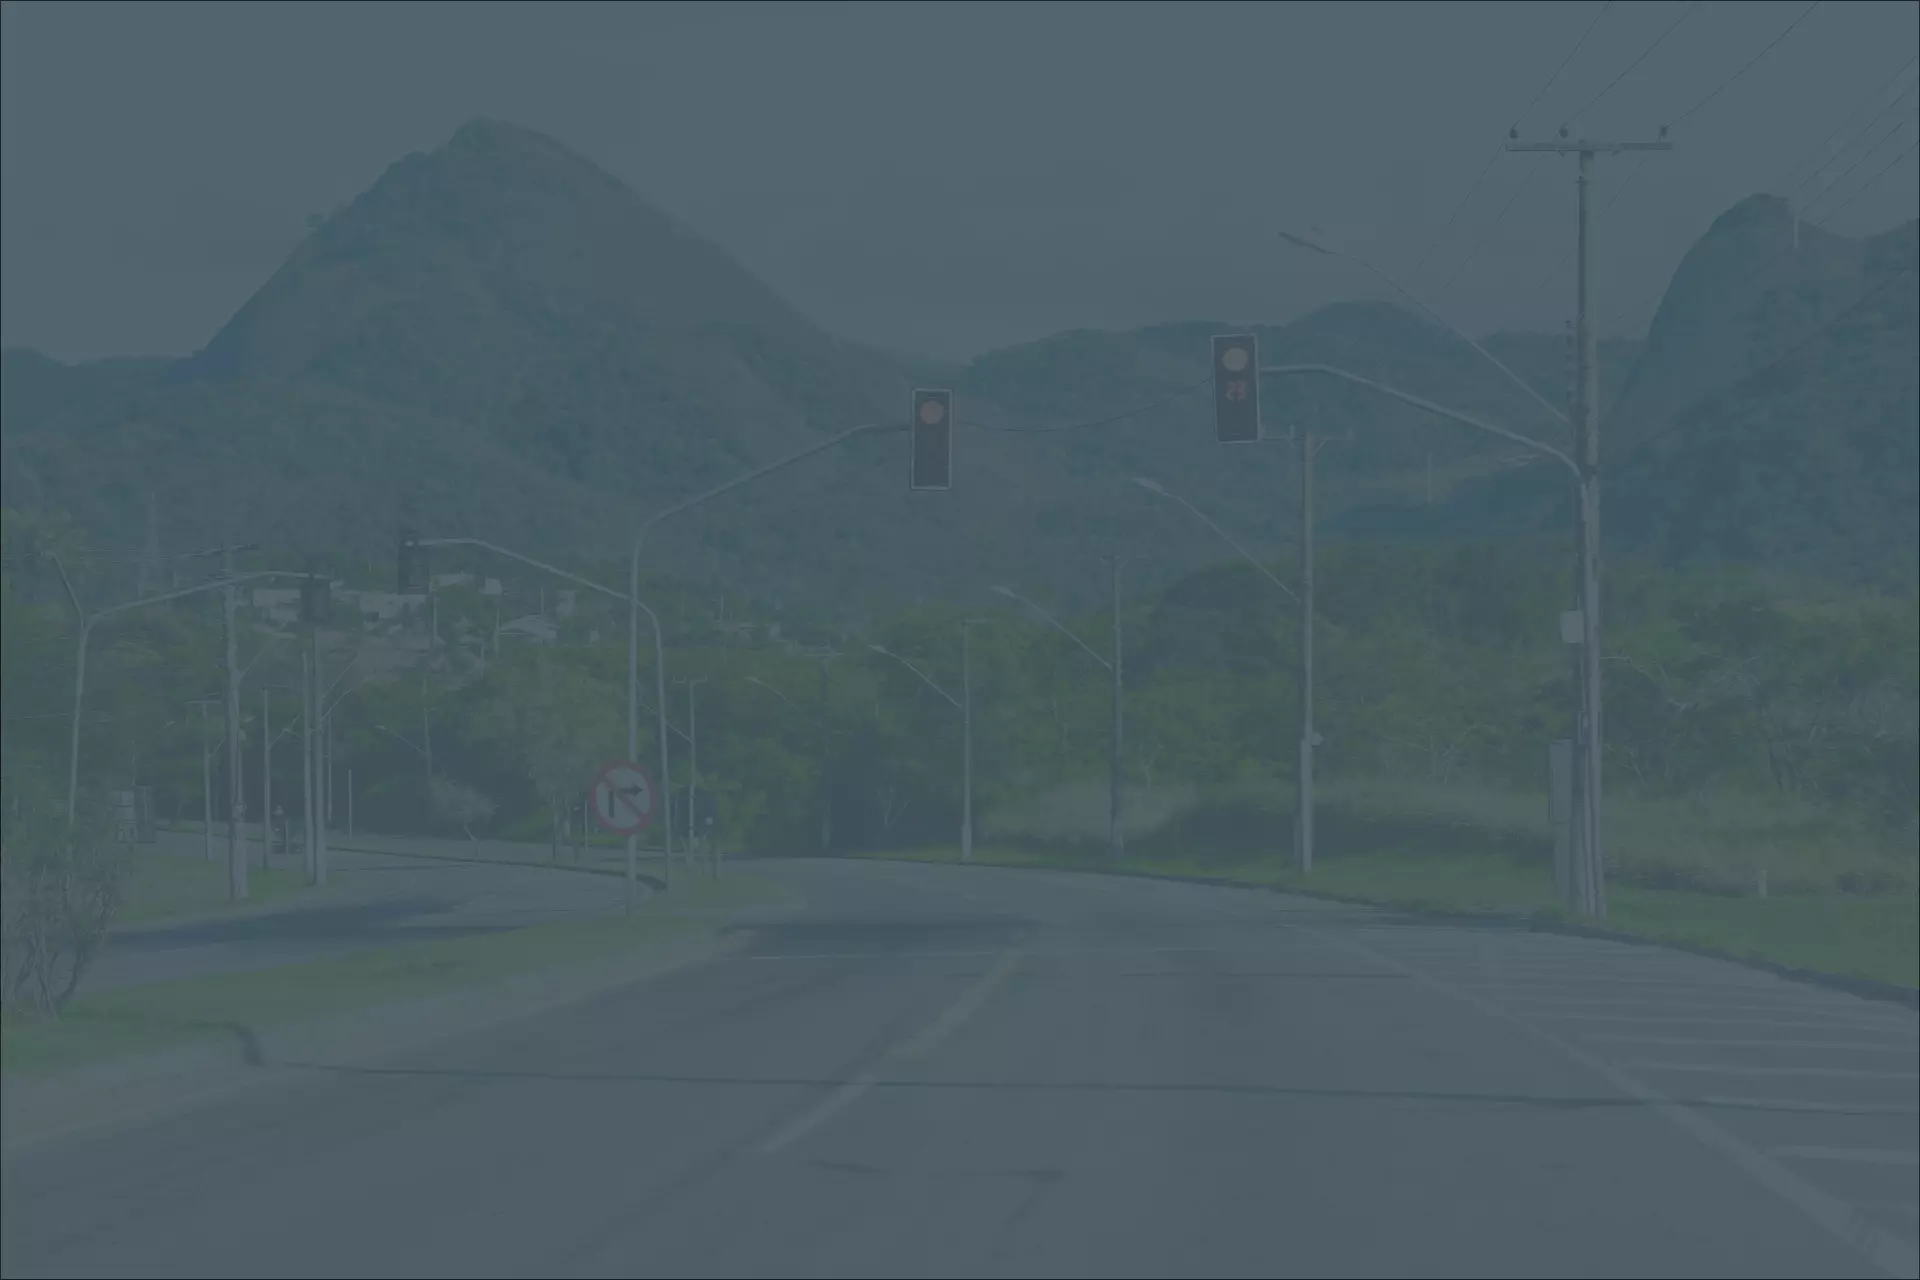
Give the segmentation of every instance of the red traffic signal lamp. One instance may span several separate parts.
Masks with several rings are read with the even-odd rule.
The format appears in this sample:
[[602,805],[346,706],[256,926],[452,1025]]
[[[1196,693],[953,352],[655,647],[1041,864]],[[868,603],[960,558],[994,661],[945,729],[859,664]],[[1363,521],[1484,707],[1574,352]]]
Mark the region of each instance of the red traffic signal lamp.
[[951,488],[952,436],[952,391],[943,389],[914,389],[911,401],[911,434],[912,440],[910,490],[947,490]]
[[1212,341],[1216,441],[1222,443],[1256,443],[1262,439],[1259,406],[1259,367],[1256,336],[1252,334],[1215,335]]

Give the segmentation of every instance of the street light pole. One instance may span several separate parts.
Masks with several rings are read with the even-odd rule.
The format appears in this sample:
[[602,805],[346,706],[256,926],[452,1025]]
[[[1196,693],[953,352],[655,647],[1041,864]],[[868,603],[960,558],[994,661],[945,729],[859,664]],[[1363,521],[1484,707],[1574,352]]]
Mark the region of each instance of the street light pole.
[[223,576],[226,581],[223,593],[227,682],[225,715],[227,728],[229,804],[228,861],[229,894],[232,901],[245,901],[248,896],[248,872],[241,826],[244,819],[245,807],[241,772],[243,757],[240,741],[240,670],[237,659],[237,589],[233,582],[233,552],[229,547],[223,554]]
[[210,863],[215,860],[211,820],[212,813],[211,768],[211,745],[207,740],[207,710],[213,699],[198,699],[193,702],[201,709],[201,739],[203,763],[203,840],[205,860]]
[[[628,603],[627,745],[629,758],[638,757],[638,614],[645,610],[652,625],[656,662],[656,695],[662,795],[671,796],[670,754],[665,713],[666,688],[664,643],[659,618],[639,597],[639,571],[645,539],[653,527],[666,519],[738,487],[860,435],[882,432],[906,432],[910,427],[900,423],[871,423],[849,428],[777,460],[652,514],[637,529],[631,548],[627,591],[624,596],[599,584],[475,538],[417,539],[417,546],[468,545],[484,548]],[[636,866],[637,836],[627,837],[627,901],[630,910],[636,895]],[[671,884],[672,852],[671,821],[667,823],[663,849],[667,880]]]
[[970,694],[970,659],[968,641],[968,627],[986,624],[989,619],[965,619],[961,621],[962,637],[963,698],[957,699],[913,664],[881,645],[869,644],[868,648],[874,652],[893,658],[961,712],[963,719],[963,808],[961,830],[961,851],[963,863],[972,861],[972,772]]
[[303,861],[309,884],[317,881],[316,842],[314,828],[313,722],[315,718],[315,687],[316,683],[315,658],[316,647],[302,650],[302,694],[303,708],[301,718],[302,739]]
[[1103,559],[1112,566],[1113,616],[1113,651],[1111,660],[1104,658],[1082,639],[1044,609],[1004,585],[993,587],[994,591],[1025,606],[1077,644],[1098,664],[1109,671],[1112,694],[1112,726],[1110,744],[1110,853],[1116,863],[1122,858],[1124,849],[1122,827],[1122,722],[1123,692],[1119,572],[1124,560],[1117,555]]
[[1311,429],[1302,429],[1299,436],[1301,451],[1301,643],[1300,734],[1298,752],[1298,864],[1301,875],[1310,875],[1313,868],[1314,842],[1314,677],[1313,621],[1314,603],[1314,465],[1315,443]]
[[[697,802],[697,712],[695,691],[698,685],[706,682],[706,678],[689,678],[683,681],[687,687],[689,716],[688,738],[689,746],[689,796],[687,804],[687,828],[685,845],[690,873],[697,848],[696,838],[699,824]],[[714,877],[718,879],[719,867],[717,850],[709,849],[710,869]]]
[[[74,700],[72,713],[67,800],[67,825],[70,833],[76,816],[78,767],[87,653],[93,628],[107,617],[149,605],[161,603],[214,590],[228,589],[243,582],[304,576],[276,571],[255,571],[109,606],[89,615],[83,607],[59,557],[50,555],[77,618]],[[211,861],[210,813],[207,836]],[[235,550],[246,550],[252,547],[240,547]]]

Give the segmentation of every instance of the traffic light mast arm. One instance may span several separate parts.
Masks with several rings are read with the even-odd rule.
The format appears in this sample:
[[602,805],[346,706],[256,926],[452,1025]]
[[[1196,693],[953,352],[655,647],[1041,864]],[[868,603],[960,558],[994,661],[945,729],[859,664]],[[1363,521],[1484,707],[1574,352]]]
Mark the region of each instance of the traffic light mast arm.
[[474,546],[538,569],[562,579],[570,581],[624,603],[627,598],[625,593],[615,591],[601,584],[483,540],[468,538],[435,538],[431,539],[414,539],[412,544],[423,547],[448,546]]
[[652,527],[670,517],[809,457],[825,451],[858,435],[907,429],[897,423],[881,422],[864,424],[846,429],[751,471],[738,476],[654,513],[643,522],[634,539],[634,556],[637,560],[647,534]]
[[[278,571],[257,571],[225,577],[219,577],[197,585],[105,607],[85,617],[85,624],[90,627],[110,615],[153,604],[203,593],[250,581],[279,578],[305,578],[307,574]],[[77,610],[78,606],[77,598],[73,598]],[[64,582],[65,576],[63,568],[61,572]]]
[[1321,364],[1262,366],[1259,372],[1264,376],[1304,374],[1321,374],[1363,386],[1433,414],[1506,439],[1560,462],[1578,480],[1581,471],[1571,456],[1553,446],[1483,420],[1442,406],[1425,399],[1350,372]]

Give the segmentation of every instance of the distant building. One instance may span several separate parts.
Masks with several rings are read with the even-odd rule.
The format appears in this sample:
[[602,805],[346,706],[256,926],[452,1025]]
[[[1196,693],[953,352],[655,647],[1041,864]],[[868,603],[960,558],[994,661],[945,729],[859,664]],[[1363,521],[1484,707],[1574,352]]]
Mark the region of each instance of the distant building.
[[499,635],[503,638],[510,636],[521,637],[539,644],[554,644],[559,636],[559,627],[549,619],[536,615],[527,615],[502,624],[499,628]]
[[574,616],[577,608],[577,590],[572,588],[557,590],[555,612],[557,617],[566,618]]
[[344,590],[335,592],[335,599],[358,609],[364,623],[387,622],[399,619],[426,606],[429,597],[423,594],[404,594],[381,591]]
[[299,620],[301,593],[299,587],[289,588],[254,588],[251,594],[251,601],[254,611],[276,625],[291,625]]

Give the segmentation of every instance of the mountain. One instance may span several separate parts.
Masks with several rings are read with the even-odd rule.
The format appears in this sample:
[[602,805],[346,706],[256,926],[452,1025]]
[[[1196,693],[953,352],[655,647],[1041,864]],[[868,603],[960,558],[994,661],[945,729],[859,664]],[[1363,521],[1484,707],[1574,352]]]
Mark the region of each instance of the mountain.
[[[859,424],[901,422],[911,386],[951,384],[957,394],[954,490],[909,493],[905,439],[887,434],[852,440],[701,504],[648,536],[647,573],[840,611],[905,599],[978,595],[999,582],[1066,604],[1099,601],[1101,555],[1120,548],[1142,586],[1222,558],[1220,538],[1181,508],[1130,483],[1144,475],[1198,506],[1245,546],[1271,552],[1294,539],[1298,475],[1289,426],[1330,439],[1317,464],[1317,506],[1329,529],[1426,538],[1475,520],[1498,529],[1552,527],[1560,489],[1514,445],[1321,375],[1267,378],[1261,394],[1271,440],[1250,448],[1215,444],[1208,405],[1209,338],[1245,321],[1197,320],[1124,332],[1077,331],[985,354],[964,367],[849,344],[816,325],[726,254],[557,141],[510,124],[475,120],[434,151],[405,157],[312,233],[202,350],[185,360],[64,366],[31,352],[6,351],[0,421],[0,493],[8,507],[60,507],[103,542],[138,545],[153,492],[169,546],[202,546],[231,538],[387,561],[398,528],[479,537],[573,565],[616,565],[646,515]],[[1484,343],[1519,374],[1520,386],[1453,334],[1396,306],[1332,305],[1285,326],[1256,325],[1263,363],[1327,363],[1564,445],[1565,344],[1561,335],[1497,334]],[[1657,406],[1698,389],[1668,346],[1696,327],[1657,323],[1643,359],[1633,343],[1604,347],[1602,402]],[[1717,275],[1682,269],[1675,289],[1713,291]],[[1679,549],[1700,539],[1670,521],[1668,543]],[[1708,305],[1689,303],[1700,324],[1725,324]],[[1671,515],[1692,499],[1659,489]],[[1765,237],[1741,224],[1708,234]]]
[[[1783,200],[1760,195],[1741,202],[1717,220],[1683,260],[1613,404],[1602,391],[1603,535],[1609,547],[1671,563],[1764,565],[1867,581],[1911,582],[1920,519],[1920,322],[1916,322],[1916,222],[1858,240],[1802,226],[1796,247],[1792,217]],[[1572,490],[1560,468],[1545,463],[1469,481],[1431,511],[1386,505],[1346,512],[1337,526],[1357,536],[1484,537],[1572,528]],[[1602,348],[1603,380],[1617,362]]]

